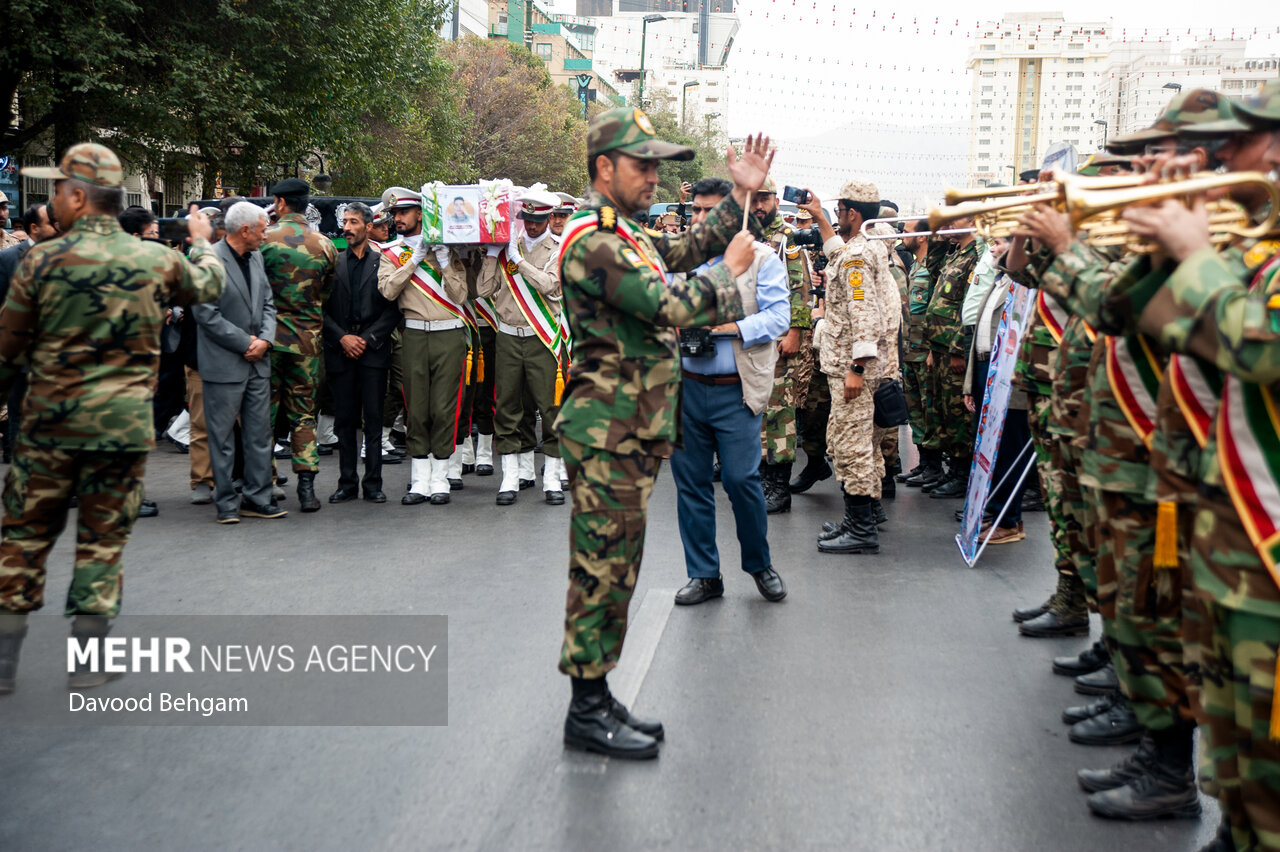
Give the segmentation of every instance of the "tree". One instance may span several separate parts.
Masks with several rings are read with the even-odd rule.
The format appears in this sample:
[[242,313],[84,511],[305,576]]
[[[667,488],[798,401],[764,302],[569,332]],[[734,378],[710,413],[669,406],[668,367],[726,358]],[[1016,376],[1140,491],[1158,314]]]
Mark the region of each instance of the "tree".
[[729,177],[723,148],[718,148],[713,134],[705,130],[693,136],[681,129],[679,118],[675,110],[676,99],[663,89],[649,92],[649,107],[646,111],[659,138],[678,144],[687,145],[695,150],[695,159],[688,161],[672,161],[661,164],[659,168],[659,185],[654,196],[654,203],[673,203],[679,200],[679,189],[682,182],[687,181],[692,183],[703,177]]

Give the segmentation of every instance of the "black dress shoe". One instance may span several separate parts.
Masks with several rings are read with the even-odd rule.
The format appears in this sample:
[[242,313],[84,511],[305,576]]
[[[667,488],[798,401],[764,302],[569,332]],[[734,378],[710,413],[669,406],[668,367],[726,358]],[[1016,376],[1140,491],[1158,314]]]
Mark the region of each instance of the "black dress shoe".
[[663,725],[660,721],[636,716],[631,713],[625,706],[610,694],[610,711],[614,717],[631,728],[651,737],[657,741],[663,741],[665,736]]
[[1089,695],[1102,695],[1119,690],[1119,682],[1113,664],[1109,663],[1095,672],[1075,678],[1075,691],[1080,694]]
[[613,698],[605,691],[576,699],[571,702],[564,726],[564,743],[567,747],[623,759],[648,759],[657,757],[659,750],[658,742],[655,738],[630,727],[616,716],[613,710]]
[[428,501],[429,498],[425,495],[420,494],[416,492],[409,491],[402,497],[401,502],[402,505],[419,505]]
[[723,579],[719,576],[713,578],[693,578],[675,594],[675,604],[684,606],[699,604],[713,598],[722,597],[724,592]]
[[545,491],[545,503],[552,505],[563,505],[565,502],[565,498],[563,492],[558,490]]
[[442,493],[435,493],[430,496],[430,503],[433,505],[444,505],[450,503],[451,499],[450,494],[446,492]]
[[459,478],[449,478],[447,481],[451,491],[459,491],[464,489],[464,482]]
[[476,465],[472,464],[463,464],[461,467],[461,473],[464,475],[474,474],[476,471]]
[[321,444],[317,445],[317,454],[320,456],[332,456],[334,451],[332,446]]
[[348,502],[357,499],[358,495],[357,489],[351,489],[340,487],[327,498],[329,503],[334,504]]
[[475,467],[476,476],[490,476],[494,475],[494,467],[490,464],[477,464]]
[[909,479],[919,474],[925,466],[922,462],[909,471],[897,474],[895,478],[897,482],[904,483]]
[[930,497],[936,499],[953,499],[965,497],[968,489],[968,477],[955,476],[948,481],[937,487],[932,489],[929,493]]
[[1106,694],[1084,705],[1069,707],[1062,712],[1062,722],[1067,725],[1073,725],[1079,722],[1107,712],[1118,701],[1122,701],[1120,693],[1117,691]]
[[497,495],[496,504],[500,506],[506,506],[514,504],[516,502],[517,492],[511,491],[500,491]]
[[[923,493],[931,493],[949,482],[954,478],[951,474],[939,472],[932,480],[926,481],[922,481],[920,486]],[[906,484],[911,485],[910,481]]]
[[807,460],[806,465],[795,478],[791,479],[787,486],[788,490],[793,494],[805,492],[818,482],[826,480],[832,476],[833,472],[825,457],[819,456],[815,458],[811,457]]
[[1020,624],[1019,633],[1025,636],[1035,638],[1052,638],[1068,636],[1087,635],[1089,631],[1089,623],[1088,616],[1072,616],[1060,615],[1051,609],[1031,620]]
[[141,518],[152,517],[156,517],[159,513],[158,506],[154,501],[147,499],[143,499],[137,517]]
[[519,490],[525,490],[531,488],[536,484],[536,481],[532,479],[519,479]]
[[1154,743],[1149,733],[1145,733],[1136,750],[1119,763],[1107,769],[1098,770],[1084,769],[1077,771],[1077,781],[1082,790],[1091,793],[1123,787],[1142,775],[1149,772],[1154,761]]
[[1092,646],[1076,656],[1055,657],[1051,668],[1055,674],[1074,677],[1094,672],[1106,665],[1110,658],[1109,653],[1102,642],[1098,641]]
[[1049,609],[1052,599],[1048,599],[1038,606],[1020,609],[1013,611],[1013,620],[1018,623],[1023,623],[1034,619],[1047,612]]
[[1117,702],[1110,710],[1092,718],[1081,721],[1071,726],[1067,737],[1073,742],[1084,745],[1117,745],[1139,741],[1144,733],[1144,729],[1139,723],[1136,716],[1126,703]]
[[401,464],[404,458],[403,454],[397,454],[388,452],[384,452],[382,456],[382,463],[385,465],[394,465]]
[[264,506],[260,506],[253,503],[247,499],[242,499],[240,506],[239,513],[241,516],[267,519],[275,519],[287,516],[287,511],[279,508],[277,504],[273,502]]
[[368,502],[377,503],[386,503],[387,498],[384,492],[380,490],[366,490],[363,499]]
[[1092,813],[1101,817],[1135,821],[1140,820],[1174,818],[1199,818],[1201,811],[1194,770],[1189,767],[1180,771],[1161,765],[1157,765],[1124,786],[1091,794],[1086,801]]
[[765,599],[771,602],[781,601],[788,594],[785,585],[782,579],[771,566],[752,575],[758,590]]

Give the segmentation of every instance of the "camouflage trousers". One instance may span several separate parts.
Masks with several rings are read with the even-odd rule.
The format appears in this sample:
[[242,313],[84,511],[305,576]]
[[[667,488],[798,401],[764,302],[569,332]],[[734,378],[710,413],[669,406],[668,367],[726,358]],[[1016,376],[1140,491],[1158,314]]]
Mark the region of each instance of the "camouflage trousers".
[[933,368],[929,371],[930,391],[937,428],[931,431],[921,443],[922,448],[945,451],[962,469],[966,468],[973,454],[974,432],[974,418],[964,405],[963,397],[964,373],[956,373],[951,369],[948,354],[935,351]]
[[881,498],[881,484],[885,473],[884,459],[875,442],[873,389],[880,381],[873,370],[868,370],[864,378],[864,387],[859,396],[847,403],[844,399],[844,377],[827,376],[832,402],[827,434],[827,446],[832,458],[836,476],[845,494],[853,496],[868,496],[874,499]]
[[565,634],[558,668],[565,674],[586,679],[600,679],[617,665],[625,639],[629,605],[636,584],[644,547],[648,503],[661,461],[638,447],[624,454],[591,447],[560,437],[560,452],[569,476],[572,501],[569,550],[569,587],[566,601]]
[[908,360],[902,363],[904,390],[907,397],[909,410],[909,423],[912,435],[912,441],[917,444],[925,445],[929,438],[931,429],[935,427],[936,421],[930,383],[925,360],[913,361]]
[[271,394],[270,421],[274,428],[281,409],[283,409],[290,428],[293,472],[318,471],[318,453],[316,441],[316,403],[321,357],[301,355],[285,351],[273,350],[271,354]]
[[826,453],[826,435],[831,407],[831,394],[826,375],[821,372],[816,354],[814,354],[814,366],[804,396],[797,413],[799,439],[800,445],[808,459],[821,459]]
[[812,331],[802,330],[799,350],[795,355],[778,358],[772,389],[762,420],[762,457],[766,464],[790,464],[796,460],[797,439],[797,412],[803,405],[813,371]]
[[1191,716],[1183,664],[1182,618],[1184,574],[1177,568],[1156,571],[1153,566],[1157,505],[1143,496],[1103,490],[1099,494],[1099,554],[1097,570],[1099,610],[1104,620],[1104,628],[1122,690],[1140,723],[1149,730],[1166,730]]
[[1078,455],[1066,437],[1050,433],[1047,424],[1051,398],[1045,394],[1028,393],[1029,422],[1046,511],[1050,522],[1050,531],[1055,557],[1055,569],[1074,583],[1082,583],[1090,610],[1096,611],[1096,577],[1093,555],[1097,550],[1087,536],[1095,527],[1093,503],[1085,500],[1077,475]]
[[43,607],[47,557],[65,526],[71,498],[78,497],[75,564],[65,608],[66,615],[95,614],[113,617],[119,613],[122,584],[122,556],[142,501],[146,452],[103,452],[39,448],[20,437],[6,480],[4,494],[3,538],[0,542],[0,610],[26,612]]
[[886,472],[901,470],[899,454],[899,427],[882,428],[876,427],[874,435],[874,440],[883,457]]

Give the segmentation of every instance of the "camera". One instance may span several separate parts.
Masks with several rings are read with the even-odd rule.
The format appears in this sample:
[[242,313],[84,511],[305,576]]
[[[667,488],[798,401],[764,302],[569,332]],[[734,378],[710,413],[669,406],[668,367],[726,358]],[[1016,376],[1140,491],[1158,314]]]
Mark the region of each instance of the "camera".
[[804,229],[796,230],[787,236],[790,244],[797,246],[811,246],[820,248],[824,242],[819,229],[815,227]]
[[797,204],[804,204],[808,202],[809,198],[809,194],[806,190],[788,185],[783,187],[782,200]]
[[819,272],[824,270],[827,268],[829,261],[825,254],[820,252],[813,258],[812,265],[813,270]]
[[710,328],[686,328],[679,331],[679,349],[682,356],[695,358],[710,357],[715,354],[716,348]]

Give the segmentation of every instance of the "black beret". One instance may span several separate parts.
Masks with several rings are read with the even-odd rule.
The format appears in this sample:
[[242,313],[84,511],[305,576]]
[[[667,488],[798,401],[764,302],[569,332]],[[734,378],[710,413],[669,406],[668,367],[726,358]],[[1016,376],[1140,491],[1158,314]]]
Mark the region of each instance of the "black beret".
[[290,196],[295,195],[310,194],[310,188],[308,184],[302,180],[297,178],[287,178],[274,185],[271,189],[272,196]]

